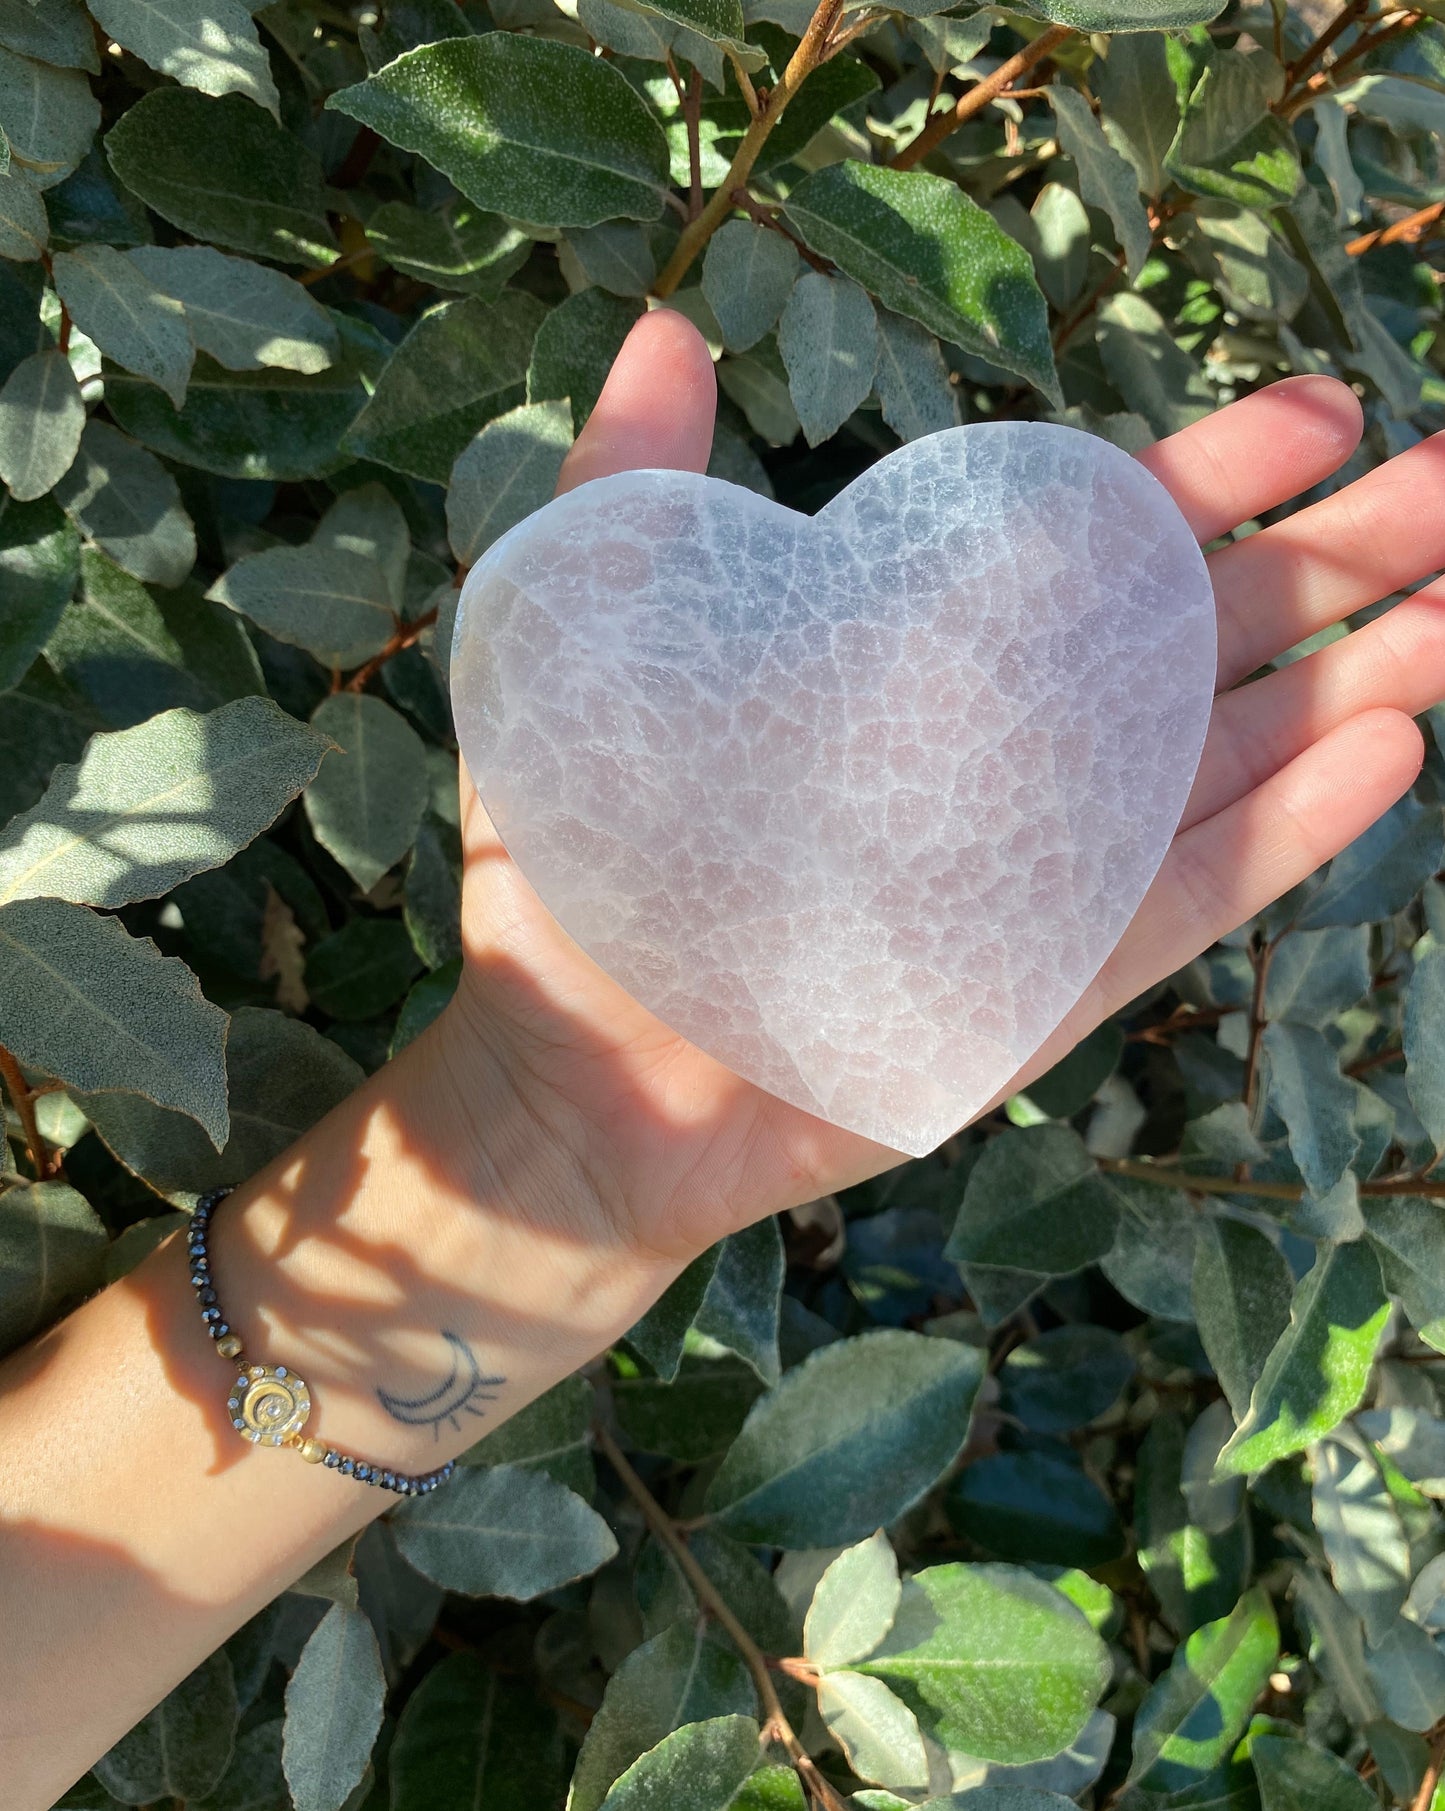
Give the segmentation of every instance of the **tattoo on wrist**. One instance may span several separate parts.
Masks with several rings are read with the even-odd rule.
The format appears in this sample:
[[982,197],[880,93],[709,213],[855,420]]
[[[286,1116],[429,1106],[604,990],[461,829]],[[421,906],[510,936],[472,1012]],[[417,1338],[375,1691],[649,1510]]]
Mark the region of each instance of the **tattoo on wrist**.
[[448,1421],[459,1432],[464,1424],[457,1418],[464,1413],[484,1418],[485,1408],[477,1405],[493,1402],[498,1389],[506,1383],[505,1376],[484,1376],[469,1345],[453,1332],[442,1329],[441,1335],[450,1348],[451,1371],[443,1382],[422,1396],[411,1398],[399,1396],[378,1387],[375,1392],[382,1407],[397,1421],[413,1425],[432,1424],[435,1439],[439,1437],[441,1422]]

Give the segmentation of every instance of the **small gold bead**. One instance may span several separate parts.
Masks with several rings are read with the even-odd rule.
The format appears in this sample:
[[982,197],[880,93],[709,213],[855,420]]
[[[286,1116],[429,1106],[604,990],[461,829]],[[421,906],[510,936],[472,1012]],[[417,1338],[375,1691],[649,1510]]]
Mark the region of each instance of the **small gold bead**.
[[234,1359],[241,1354],[243,1347],[241,1338],[235,1334],[229,1334],[216,1341],[216,1349],[223,1358]]
[[318,1463],[323,1459],[327,1450],[325,1442],[315,1437],[308,1437],[300,1445],[301,1456],[309,1463]]

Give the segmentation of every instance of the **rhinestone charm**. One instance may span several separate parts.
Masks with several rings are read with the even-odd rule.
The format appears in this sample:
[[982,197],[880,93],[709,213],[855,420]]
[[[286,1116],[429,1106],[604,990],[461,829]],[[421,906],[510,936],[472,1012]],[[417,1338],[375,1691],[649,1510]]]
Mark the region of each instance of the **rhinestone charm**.
[[289,1443],[303,1426],[310,1412],[310,1395],[305,1383],[285,1367],[256,1364],[249,1367],[243,1382],[238,1378],[227,1404],[234,1400],[233,1422],[242,1436],[255,1443],[276,1446]]

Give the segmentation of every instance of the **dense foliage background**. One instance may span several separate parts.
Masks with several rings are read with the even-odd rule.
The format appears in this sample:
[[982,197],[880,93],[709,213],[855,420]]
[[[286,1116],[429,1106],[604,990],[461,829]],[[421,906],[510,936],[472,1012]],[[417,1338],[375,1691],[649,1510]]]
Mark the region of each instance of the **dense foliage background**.
[[[1445,210],[1445,12],[1439,0],[1229,8],[1214,0],[1028,0],[1013,8],[766,0],[406,0],[379,8],[319,0],[0,0],[0,1081],[0,1348],[23,1342],[178,1226],[199,1189],[249,1175],[439,1011],[458,974],[456,788],[443,668],[456,572],[544,497],[645,294],[670,294],[710,339],[724,399],[713,469],[811,510],[899,438],[994,414],[1052,414],[1136,448],[1284,371],[1336,371],[1357,385],[1369,423],[1348,478],[1441,424],[1440,276],[1429,234]],[[480,1442],[444,1492],[393,1509],[234,1636],[62,1801],[240,1811],[636,1811],[963,1804],[969,1811],[1430,1809],[1445,1753],[1445,1175],[1445,765],[1435,744],[1415,791],[1325,872],[1104,1027],[1036,1087],[929,1159],[732,1239],[694,1266],[622,1347]]]

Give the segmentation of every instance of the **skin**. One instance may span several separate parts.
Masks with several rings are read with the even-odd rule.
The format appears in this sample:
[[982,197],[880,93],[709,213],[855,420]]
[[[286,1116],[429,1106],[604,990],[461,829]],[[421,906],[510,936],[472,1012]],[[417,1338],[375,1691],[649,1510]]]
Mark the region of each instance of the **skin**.
[[[425,1034],[216,1211],[211,1244],[224,1307],[253,1361],[288,1364],[311,1385],[311,1433],[360,1456],[416,1471],[434,1467],[608,1347],[697,1253],[738,1227],[893,1166],[897,1154],[787,1106],[726,1071],[634,1003],[563,935],[505,853],[463,773],[465,971],[455,1002]],[[182,1240],[173,1234],[136,1268],[0,1364],[0,1765],[8,1811],[42,1811],[234,1629],[395,1499],[283,1452],[251,1449],[225,1425],[228,1376],[198,1322]],[[1239,682],[1299,640],[1445,567],[1445,435],[1316,504],[1209,556],[1219,609],[1219,693],[1201,766],[1176,839],[1133,923],[1073,1011],[1005,1092],[1045,1070],[1095,1025],[1259,912],[1364,831],[1413,782],[1424,754],[1413,716],[1445,698],[1445,584],[1428,585],[1348,637],[1247,685]],[[1148,450],[1142,460],[1169,488],[1203,543],[1317,485],[1347,460],[1362,432],[1359,403],[1343,383],[1305,376],[1269,387]],[[714,374],[704,343],[682,316],[659,309],[636,325],[562,474],[561,489],[633,466],[704,470],[713,430]],[[446,1330],[501,1384],[484,1419],[409,1426],[388,1415],[376,1390],[419,1399],[449,1374]]]

